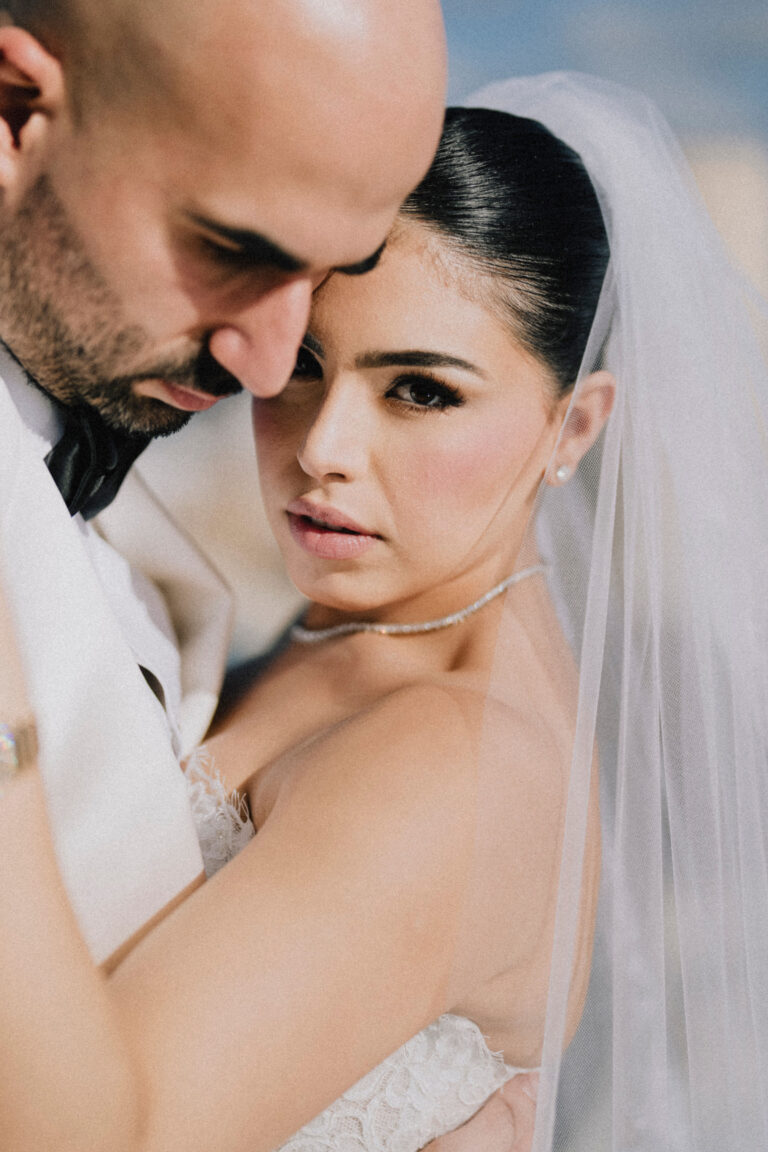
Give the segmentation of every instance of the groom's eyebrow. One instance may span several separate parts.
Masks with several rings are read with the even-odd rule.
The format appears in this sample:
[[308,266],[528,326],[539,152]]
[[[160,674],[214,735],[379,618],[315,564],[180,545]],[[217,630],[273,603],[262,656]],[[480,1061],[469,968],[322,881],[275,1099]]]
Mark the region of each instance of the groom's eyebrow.
[[[245,229],[223,224],[198,213],[189,212],[189,219],[238,256],[256,266],[267,266],[289,274],[308,271],[309,264],[260,233],[250,229]],[[386,244],[386,239],[373,254],[354,264],[338,266],[332,269],[348,275],[361,275],[371,270],[378,262]]]

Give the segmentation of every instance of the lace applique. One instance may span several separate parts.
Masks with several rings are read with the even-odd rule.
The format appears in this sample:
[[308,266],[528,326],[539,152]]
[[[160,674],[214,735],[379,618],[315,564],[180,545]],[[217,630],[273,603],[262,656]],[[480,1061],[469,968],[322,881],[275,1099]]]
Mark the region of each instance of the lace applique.
[[426,1143],[466,1122],[490,1096],[518,1071],[506,1065],[500,1055],[490,1052],[477,1025],[463,1017],[446,1013],[400,1048],[285,1143],[278,1152],[418,1152]]
[[185,768],[191,806],[206,873],[209,878],[236,855],[256,834],[248,813],[245,799],[236,793],[228,793],[207,749],[202,745],[189,756]]

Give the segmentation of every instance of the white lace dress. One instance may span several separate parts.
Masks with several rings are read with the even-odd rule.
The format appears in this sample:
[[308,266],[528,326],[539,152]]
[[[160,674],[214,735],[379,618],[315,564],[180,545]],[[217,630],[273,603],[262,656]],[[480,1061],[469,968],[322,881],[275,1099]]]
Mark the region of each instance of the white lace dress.
[[[466,1018],[446,1013],[403,1045],[285,1143],[278,1152],[418,1152],[426,1143],[466,1122],[495,1090],[519,1070],[506,1065],[501,1056],[490,1051],[478,1026]],[[187,765],[190,794],[207,874],[212,875],[251,839],[255,831],[244,810],[231,803],[202,749]]]

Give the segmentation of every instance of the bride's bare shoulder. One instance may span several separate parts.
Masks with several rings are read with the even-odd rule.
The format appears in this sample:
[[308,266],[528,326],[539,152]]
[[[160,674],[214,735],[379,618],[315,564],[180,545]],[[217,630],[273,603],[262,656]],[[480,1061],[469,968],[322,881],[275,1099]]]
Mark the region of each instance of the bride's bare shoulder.
[[471,689],[434,682],[420,682],[397,688],[291,750],[260,778],[260,786],[272,792],[271,810],[279,794],[333,797],[334,808],[345,810],[345,818],[355,819],[355,806],[362,803],[368,819],[372,804],[391,814],[402,803],[416,821],[438,813],[444,819],[473,824],[478,786],[499,788],[499,799],[511,804],[524,797],[538,807],[559,802],[560,758],[556,740],[541,716],[528,717],[517,707],[489,699]]
[[435,683],[421,682],[396,688],[319,732],[316,736],[290,751],[282,759],[291,776],[306,783],[310,777],[332,776],[342,781],[349,776],[370,782],[385,778],[388,782],[418,776],[427,780],[431,769],[444,780],[453,773],[459,779],[463,768],[474,762],[480,723],[480,703],[469,693],[454,690]]
[[[528,957],[540,938],[562,815],[563,796],[556,744],[538,717],[527,717],[508,704],[486,701],[479,692],[421,681],[393,691],[292,749],[256,777],[255,820],[259,831],[251,846],[254,868],[285,878],[292,868],[310,868],[318,902],[329,908],[342,892],[354,894],[358,906],[379,917],[370,931],[380,942],[396,940],[410,958],[415,949],[432,958],[424,970],[428,984],[438,972],[442,1011],[484,982]],[[458,976],[452,976],[456,942],[468,904],[480,916]],[[517,893],[525,893],[525,909],[517,916],[513,952],[509,946],[509,904],[519,904]],[[501,884],[505,893],[500,917],[497,898]],[[309,883],[302,870],[302,892]]]

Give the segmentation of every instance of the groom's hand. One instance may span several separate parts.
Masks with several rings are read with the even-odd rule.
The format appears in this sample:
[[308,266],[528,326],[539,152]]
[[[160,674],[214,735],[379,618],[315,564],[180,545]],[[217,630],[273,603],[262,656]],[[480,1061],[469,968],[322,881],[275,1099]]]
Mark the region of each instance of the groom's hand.
[[493,1096],[473,1118],[461,1127],[429,1144],[422,1152],[530,1152],[533,1140],[538,1082],[538,1072],[518,1074]]

